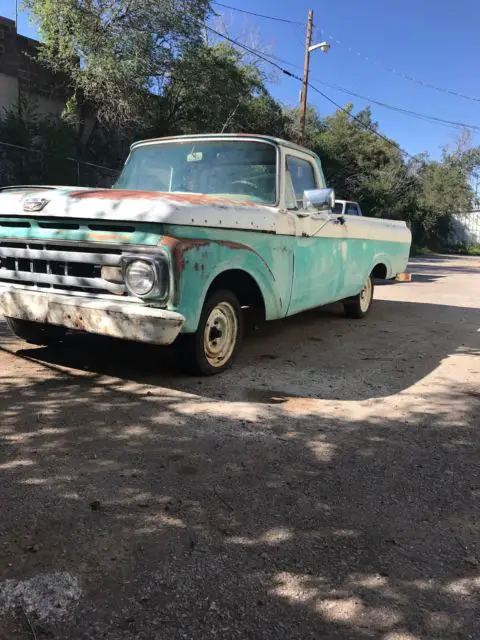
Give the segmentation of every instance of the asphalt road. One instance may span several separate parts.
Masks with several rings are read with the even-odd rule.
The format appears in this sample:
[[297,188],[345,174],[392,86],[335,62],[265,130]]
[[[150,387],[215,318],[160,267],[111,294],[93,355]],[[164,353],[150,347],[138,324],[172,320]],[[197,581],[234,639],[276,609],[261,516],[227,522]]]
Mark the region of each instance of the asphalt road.
[[183,377],[175,369],[175,352],[85,336],[72,336],[60,350],[30,347],[11,337],[0,322],[0,639],[271,640],[319,639],[439,640],[480,639],[480,258],[430,257],[411,263],[412,283],[377,285],[375,308],[364,322],[343,319],[341,307],[333,306],[270,325],[248,340],[233,371],[209,380]]

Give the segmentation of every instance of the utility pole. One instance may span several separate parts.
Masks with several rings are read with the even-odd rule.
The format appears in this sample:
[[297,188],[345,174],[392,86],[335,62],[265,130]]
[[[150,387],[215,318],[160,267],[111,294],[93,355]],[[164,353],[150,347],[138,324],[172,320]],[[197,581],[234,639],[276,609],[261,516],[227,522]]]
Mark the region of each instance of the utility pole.
[[303,78],[300,105],[300,143],[304,142],[306,116],[309,68],[313,23],[313,10],[309,10],[308,17],[306,39],[306,43]]

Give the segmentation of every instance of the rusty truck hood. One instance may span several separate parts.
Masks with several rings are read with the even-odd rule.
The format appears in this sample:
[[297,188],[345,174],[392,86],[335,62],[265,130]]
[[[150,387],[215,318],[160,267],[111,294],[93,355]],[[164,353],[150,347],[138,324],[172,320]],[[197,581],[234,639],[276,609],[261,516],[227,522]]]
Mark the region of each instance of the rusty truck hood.
[[12,188],[0,190],[0,216],[76,218],[138,222],[144,222],[256,230],[257,231],[274,231],[277,210],[251,201],[218,196],[188,193],[172,193],[111,189],[95,189],[72,187],[62,187],[20,186]]

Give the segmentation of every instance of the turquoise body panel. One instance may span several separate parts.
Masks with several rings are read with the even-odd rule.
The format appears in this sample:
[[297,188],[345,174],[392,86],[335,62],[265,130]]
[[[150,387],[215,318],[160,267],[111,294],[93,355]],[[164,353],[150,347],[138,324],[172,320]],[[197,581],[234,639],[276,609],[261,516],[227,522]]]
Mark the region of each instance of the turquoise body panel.
[[258,285],[263,297],[267,320],[284,317],[287,313],[291,294],[293,267],[293,246],[291,237],[267,233],[222,229],[207,227],[190,227],[174,225],[165,225],[166,237],[179,239],[179,243],[173,247],[164,239],[162,243],[171,256],[171,261],[174,272],[175,288],[172,309],[181,312],[186,318],[184,332],[192,332],[196,330],[205,298],[210,286],[217,276],[227,271],[240,270],[251,276]]
[[293,238],[294,270],[292,296],[288,311],[288,315],[356,295],[363,287],[368,277],[377,265],[384,265],[387,275],[393,276],[405,269],[411,244],[367,239],[320,237]]
[[240,270],[251,276],[259,286],[264,302],[267,320],[277,319],[358,294],[375,265],[384,264],[389,275],[402,271],[408,259],[410,244],[343,237],[305,237],[264,232],[152,223],[124,223],[100,220],[36,218],[26,217],[0,217],[0,239],[26,239],[50,241],[69,241],[131,246],[133,254],[136,246],[162,248],[169,257],[172,273],[172,294],[167,307],[185,316],[184,332],[194,332],[197,328],[202,308],[209,288],[217,276],[227,271]]
[[209,288],[217,276],[229,270],[240,270],[250,275],[258,284],[265,304],[266,320],[277,319],[358,294],[376,264],[384,264],[388,275],[403,270],[409,251],[409,243],[320,237],[306,238],[296,236],[246,231],[226,230],[207,227],[189,227],[174,225],[164,225],[167,239],[177,238],[180,244],[174,246],[164,238],[161,243],[170,255],[175,278],[175,292],[171,304],[171,309],[184,314],[186,321],[183,332],[192,332],[196,330],[205,298]]
[[162,225],[153,223],[135,223],[67,218],[56,219],[52,218],[28,217],[16,217],[0,217],[0,239],[13,238],[52,241],[56,240],[61,241],[96,242],[118,244],[147,245],[154,246],[158,244],[163,231]]

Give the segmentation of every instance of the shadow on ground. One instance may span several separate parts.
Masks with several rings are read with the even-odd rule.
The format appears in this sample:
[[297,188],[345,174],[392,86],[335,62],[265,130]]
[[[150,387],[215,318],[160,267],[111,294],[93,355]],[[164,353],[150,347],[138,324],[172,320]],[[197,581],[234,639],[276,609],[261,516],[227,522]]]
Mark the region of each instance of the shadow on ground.
[[276,403],[295,397],[341,400],[363,400],[388,396],[408,388],[437,368],[444,359],[455,353],[480,353],[477,309],[418,303],[397,302],[377,300],[370,316],[363,321],[345,319],[340,305],[324,308],[269,324],[247,340],[233,371],[210,379],[194,379],[184,376],[177,367],[175,350],[81,334],[69,337],[60,348],[23,347],[18,341],[14,348],[18,356],[47,364],[64,366],[80,371],[89,372],[205,396],[212,399]]
[[[478,476],[478,395],[452,388],[452,397],[435,398],[439,410],[433,418],[411,412],[400,422],[372,418],[360,421],[311,416],[289,416],[274,407],[249,418],[226,417],[224,410],[189,408],[189,401],[179,396],[155,398],[146,391],[135,395],[113,383],[61,375],[43,381],[27,379],[21,389],[4,381],[2,399],[3,426],[0,469],[4,507],[0,571],[2,580],[52,570],[67,571],[78,577],[84,594],[71,622],[57,625],[42,624],[41,630],[55,638],[344,638],[478,638],[477,606],[480,587],[476,559],[480,553],[478,507],[480,480]],[[463,410],[451,425],[449,404],[460,399]],[[15,626],[15,617],[4,620],[13,637]],[[89,505],[98,499],[97,511]]]
[[[80,602],[64,622],[30,620],[39,638],[176,639],[252,639],[433,640],[479,638],[480,553],[478,391],[452,383],[449,392],[428,398],[432,411],[412,406],[396,419],[381,410],[336,415],[336,404],[316,410],[312,404],[289,411],[289,405],[243,403],[252,370],[261,372],[260,379],[271,380],[290,358],[296,364],[283,379],[288,395],[315,375],[323,380],[343,376],[346,384],[336,389],[342,400],[354,376],[368,377],[380,390],[354,392],[349,401],[393,393],[418,381],[452,353],[478,353],[471,331],[479,311],[444,306],[380,302],[372,324],[359,324],[353,336],[346,320],[342,326],[334,310],[280,323],[265,333],[260,344],[249,342],[239,364],[243,389],[230,390],[232,376],[206,382],[174,376],[158,351],[158,364],[151,350],[80,337],[59,353],[38,349],[20,350],[19,367],[34,355],[40,372],[33,373],[29,363],[23,380],[3,374],[1,381],[0,474],[3,508],[0,523],[0,582],[54,570],[70,572],[83,588]],[[9,640],[32,637],[22,613],[11,611],[3,619],[3,630]],[[428,350],[417,341],[411,327],[420,319],[442,324]],[[73,367],[73,372],[58,370],[58,364]]]
[[444,277],[447,275],[457,274],[461,275],[480,274],[479,267],[473,264],[453,264],[450,262],[458,262],[458,256],[450,256],[442,255],[440,256],[434,256],[417,258],[410,262],[408,270],[416,278],[417,274],[428,272],[432,277]]

